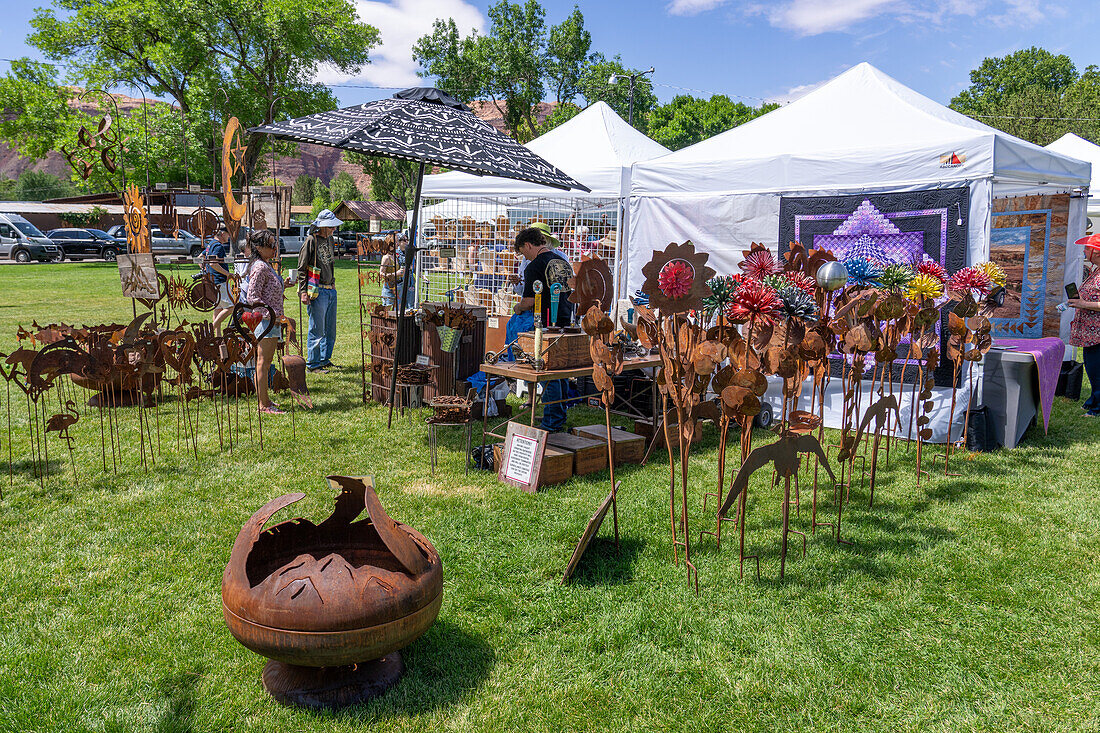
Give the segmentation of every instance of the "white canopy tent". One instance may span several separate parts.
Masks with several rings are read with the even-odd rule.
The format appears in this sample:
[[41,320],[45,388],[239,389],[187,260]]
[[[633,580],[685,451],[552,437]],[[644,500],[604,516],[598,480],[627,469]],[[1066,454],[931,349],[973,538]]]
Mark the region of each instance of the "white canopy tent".
[[[625,253],[627,277],[619,294],[635,291],[643,282],[641,271],[656,249],[689,239],[711,255],[710,264],[720,273],[736,272],[742,251],[755,241],[778,250],[781,199],[785,196],[830,196],[920,191],[969,185],[967,263],[988,260],[994,197],[1036,193],[1055,194],[1090,185],[1090,164],[1021,140],[953,111],[907,87],[864,62],[786,106],[695,145],[634,166],[629,209],[632,226],[630,245]],[[1070,199],[1065,277],[1072,280],[1073,262],[1080,262],[1080,249],[1073,246],[1074,233],[1084,230],[1085,213],[1084,198]],[[960,431],[961,412],[951,417],[946,408],[932,416],[933,441],[944,441],[952,424]],[[828,405],[825,424],[836,426],[843,419],[838,405]],[[970,395],[965,384],[958,401],[965,407]],[[981,394],[981,377],[974,387]],[[1061,326],[1068,333],[1067,316]]]
[[[627,257],[627,293],[642,285],[641,270],[655,248],[690,239],[709,253],[718,272],[734,272],[742,250],[755,241],[777,248],[780,199],[785,195],[812,196],[913,191],[969,184],[968,261],[983,261],[989,254],[991,203],[994,196],[1037,192],[1052,193],[1089,185],[1090,164],[1021,140],[953,111],[907,87],[864,62],[786,106],[688,148],[634,166],[629,207],[633,231]],[[1070,232],[1083,230],[1084,206],[1071,209]]]
[[[451,172],[424,177],[423,197],[445,201],[422,211],[421,221],[429,221],[435,216],[450,218],[446,213],[452,207],[477,221],[495,220],[506,214],[509,227],[537,218],[549,221],[556,234],[564,233],[580,239],[599,240],[616,262],[608,262],[617,280],[623,274],[616,264],[626,241],[625,202],[630,190],[631,167],[634,163],[669,153],[668,149],[653,141],[628,124],[605,102],[596,102],[573,118],[527,144],[528,148],[591,189],[589,193],[578,190],[564,191],[508,179],[476,176],[460,172]],[[428,284],[417,293],[421,300],[432,299],[435,295]],[[508,238],[497,230],[494,244],[499,248]],[[452,284],[456,279],[437,275],[434,282]],[[435,262],[429,252],[428,262]]]
[[1094,221],[1092,231],[1098,231],[1100,226],[1100,198],[1096,183],[1096,177],[1100,171],[1100,146],[1093,143],[1072,133],[1068,133],[1046,146],[1047,150],[1083,161],[1089,162],[1092,166],[1093,176],[1087,205],[1089,218]]

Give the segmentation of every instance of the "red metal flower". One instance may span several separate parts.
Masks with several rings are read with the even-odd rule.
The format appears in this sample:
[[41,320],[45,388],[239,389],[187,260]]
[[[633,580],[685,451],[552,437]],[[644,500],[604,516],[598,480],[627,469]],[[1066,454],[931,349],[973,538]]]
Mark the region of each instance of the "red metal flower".
[[816,292],[816,281],[801,271],[793,272],[787,271],[784,275],[791,285],[807,293],[809,296],[814,297]]
[[753,242],[750,250],[744,253],[744,258],[739,266],[746,276],[752,278],[760,280],[769,275],[777,273],[780,268],[770,251],[762,245]]
[[757,280],[746,280],[735,291],[733,299],[726,307],[725,314],[731,321],[743,323],[748,322],[754,326],[771,324],[779,317],[781,302],[773,288]]
[[662,251],[654,251],[652,259],[641,269],[644,279],[641,291],[650,297],[650,307],[660,310],[662,314],[684,313],[702,308],[703,298],[712,292],[707,284],[717,273],[705,264],[710,256],[705,252],[697,252],[693,243],[689,241],[681,244],[671,243]]
[[658,279],[658,286],[665,297],[676,300],[683,297],[691,291],[695,276],[693,269],[686,261],[678,259],[667,262],[660,271]]
[[992,289],[993,283],[989,276],[983,271],[973,267],[968,267],[954,273],[947,282],[947,290],[966,293],[976,290],[983,296],[987,295]]
[[930,276],[938,279],[941,283],[946,281],[947,275],[943,266],[937,262],[930,260],[923,260],[917,267],[917,273]]

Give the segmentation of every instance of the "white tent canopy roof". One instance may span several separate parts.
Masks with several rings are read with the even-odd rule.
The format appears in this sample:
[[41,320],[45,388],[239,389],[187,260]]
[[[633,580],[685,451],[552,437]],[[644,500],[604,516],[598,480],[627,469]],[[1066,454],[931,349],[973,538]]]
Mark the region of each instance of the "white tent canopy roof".
[[[1090,177],[1089,165],[1014,137],[962,115],[918,93],[866,63],[861,63],[788,105],[728,131],[671,154],[634,166],[632,195],[650,195],[790,191],[944,183],[996,176],[1004,181],[1041,182],[1064,185],[1087,185]],[[958,166],[945,156],[953,155],[959,156]]]
[[1098,183],[1096,179],[1097,172],[1100,171],[1100,146],[1093,143],[1072,133],[1068,133],[1046,146],[1046,150],[1088,162],[1092,165],[1093,177],[1090,187],[1090,205],[1095,206],[1100,206],[1100,190],[1097,189]]
[[567,192],[547,187],[503,178],[481,177],[459,172],[451,172],[424,177],[424,197],[491,197],[501,199],[551,197],[619,198],[628,192],[630,168],[634,163],[667,154],[669,150],[650,139],[629,125],[601,100],[591,105],[571,119],[527,144],[528,148],[591,189],[591,193],[574,190]]

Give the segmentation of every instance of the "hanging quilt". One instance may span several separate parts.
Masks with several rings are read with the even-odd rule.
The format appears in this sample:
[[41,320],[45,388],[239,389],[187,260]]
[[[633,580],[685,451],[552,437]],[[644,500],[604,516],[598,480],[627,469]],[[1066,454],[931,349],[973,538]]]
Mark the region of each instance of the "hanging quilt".
[[1008,280],[1004,305],[995,311],[992,318],[994,336],[1022,338],[1059,337],[1061,317],[1056,307],[1063,297],[1063,290],[1070,198],[1067,194],[1033,195],[993,199],[990,258],[1005,270]]
[[[874,260],[884,265],[895,263],[910,263],[928,259],[938,262],[951,274],[966,265],[969,186],[898,193],[811,197],[783,197],[780,204],[779,251],[781,255],[788,250],[790,242],[798,241],[808,248],[829,249],[841,262],[856,257]],[[948,385],[953,371],[949,364],[942,363],[935,373],[937,385]],[[915,368],[905,370],[906,360],[900,359],[893,364],[896,377],[915,378]],[[938,328],[942,339],[947,332],[945,313]],[[833,368],[840,368],[837,360]]]

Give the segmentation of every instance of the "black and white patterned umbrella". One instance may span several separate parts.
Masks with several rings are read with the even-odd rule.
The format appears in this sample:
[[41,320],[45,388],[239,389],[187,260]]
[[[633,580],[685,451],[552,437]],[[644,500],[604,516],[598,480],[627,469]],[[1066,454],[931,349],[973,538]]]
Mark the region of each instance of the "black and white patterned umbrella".
[[567,190],[572,188],[589,190],[533,152],[479,118],[450,96],[435,89],[414,88],[399,92],[391,98],[252,128],[250,132],[263,133],[300,142],[319,144],[356,152],[421,162],[475,174],[515,179]]
[[[432,88],[410,88],[397,93],[392,98],[261,126],[249,130],[299,142],[318,144],[361,153],[408,160],[419,163],[419,167],[406,261],[415,262],[418,221],[424,172],[427,165],[437,165],[474,174],[515,179],[567,190],[574,188],[587,191],[591,189],[576,181],[533,152],[478,118],[464,105],[440,90]],[[410,278],[405,277],[397,307],[398,326],[394,354],[402,353],[401,342],[404,330],[399,324],[405,316],[405,304]],[[392,425],[397,369],[391,370],[388,424]]]

